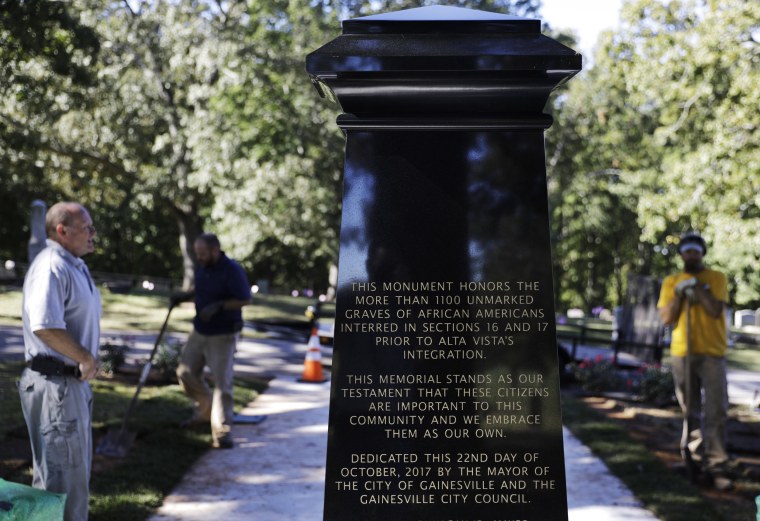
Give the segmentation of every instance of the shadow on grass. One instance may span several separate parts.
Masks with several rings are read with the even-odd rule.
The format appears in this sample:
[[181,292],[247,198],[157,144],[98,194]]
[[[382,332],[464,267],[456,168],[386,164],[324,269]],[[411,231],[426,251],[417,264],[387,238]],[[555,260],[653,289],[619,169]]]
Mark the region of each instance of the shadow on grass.
[[21,408],[16,382],[19,378],[24,367],[24,362],[0,362],[0,443],[2,443],[7,433],[21,426],[25,426]]
[[663,521],[732,521],[746,517],[726,517],[709,501],[700,495],[700,491],[685,478],[673,472],[643,444],[633,439],[622,425],[618,424],[569,395],[563,395],[563,422],[573,433],[579,439],[604,461],[610,471],[625,483],[643,504]]
[[[95,461],[103,466],[93,477],[91,485],[91,521],[126,521],[147,519],[179,482],[195,461],[209,449],[211,438],[208,428],[181,429],[177,426],[192,413],[191,402],[176,384],[157,387],[148,387],[143,390],[147,395],[136,409],[127,427],[138,432],[134,447],[124,459],[115,461],[97,457]],[[135,387],[122,385],[112,386],[99,382],[96,386],[96,404],[104,411],[98,420],[103,421],[107,415],[107,423],[114,425],[114,416],[121,421]],[[259,379],[235,379],[234,399],[236,409],[246,406],[267,387],[267,381]],[[105,425],[100,433],[107,431]]]
[[[149,518],[188,470],[210,447],[211,437],[209,428],[181,429],[178,424],[192,413],[192,404],[177,384],[167,385],[147,385],[142,392],[126,428],[137,433],[136,441],[125,458],[113,459],[98,455],[94,457],[91,484],[91,503],[90,520],[95,521],[138,521]],[[136,388],[131,382],[97,380],[91,383],[95,396],[93,419],[93,441],[95,448],[110,427],[119,427]],[[251,379],[235,379],[235,406],[238,410],[253,401],[267,386],[267,380]],[[3,408],[7,405],[8,411],[3,410],[3,431],[24,426],[17,395],[15,400],[3,400]],[[28,485],[31,478],[28,465],[7,478]],[[16,374],[18,367],[4,366],[0,368]]]
[[116,521],[141,520],[150,516],[198,458],[208,450],[210,439],[210,434],[182,430],[164,425],[154,425],[159,429],[141,434],[127,457],[108,468],[94,473],[91,484],[91,520]]

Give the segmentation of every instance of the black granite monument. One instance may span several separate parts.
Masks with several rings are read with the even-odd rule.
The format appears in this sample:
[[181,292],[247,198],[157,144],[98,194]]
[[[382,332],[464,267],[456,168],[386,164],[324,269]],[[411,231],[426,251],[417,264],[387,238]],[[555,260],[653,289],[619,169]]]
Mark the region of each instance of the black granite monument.
[[566,521],[567,513],[550,250],[543,133],[552,120],[542,112],[550,92],[581,69],[581,56],[540,33],[540,21],[439,5],[344,21],[343,34],[307,57],[307,69],[320,93],[337,101],[344,112],[337,120],[347,137],[324,517],[327,521],[385,520],[489,520]]

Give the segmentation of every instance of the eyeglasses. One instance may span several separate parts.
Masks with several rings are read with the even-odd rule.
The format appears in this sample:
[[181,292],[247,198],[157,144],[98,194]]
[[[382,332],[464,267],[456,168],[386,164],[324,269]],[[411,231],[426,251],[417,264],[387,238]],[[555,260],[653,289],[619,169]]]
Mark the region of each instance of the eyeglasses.
[[[84,225],[76,227],[79,231],[83,231],[88,233],[90,235],[95,235],[96,231],[96,228],[92,225]],[[73,226],[68,226],[69,228],[73,228]]]

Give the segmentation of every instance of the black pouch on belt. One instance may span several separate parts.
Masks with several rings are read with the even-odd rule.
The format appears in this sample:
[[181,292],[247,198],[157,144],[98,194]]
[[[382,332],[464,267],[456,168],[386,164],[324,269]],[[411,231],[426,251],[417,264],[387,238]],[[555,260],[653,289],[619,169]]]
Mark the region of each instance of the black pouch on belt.
[[78,366],[68,366],[62,361],[51,357],[41,356],[36,356],[31,360],[30,369],[46,376],[72,376],[78,378],[82,377]]

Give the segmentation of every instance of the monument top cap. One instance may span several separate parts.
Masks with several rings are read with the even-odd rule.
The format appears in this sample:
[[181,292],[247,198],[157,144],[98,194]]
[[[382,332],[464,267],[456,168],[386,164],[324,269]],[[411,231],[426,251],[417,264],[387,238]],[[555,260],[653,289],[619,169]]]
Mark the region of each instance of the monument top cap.
[[353,20],[420,21],[455,21],[478,20],[484,21],[503,20],[519,20],[524,18],[484,11],[450,6],[434,5],[391,12],[357,18]]
[[375,15],[343,21],[343,34],[306,56],[306,67],[320,93],[338,102],[346,113],[363,117],[414,114],[446,114],[447,119],[456,115],[467,118],[473,115],[534,114],[542,129],[549,125],[542,111],[551,90],[581,70],[581,57],[577,52],[541,34],[541,20],[446,6],[430,6]]
[[540,20],[513,16],[503,14],[450,6],[435,5],[367,16],[343,21],[343,34],[395,33],[400,31],[407,32],[429,32],[431,24],[435,24],[436,30],[453,30],[464,33],[474,31],[489,31],[527,33],[540,33]]

